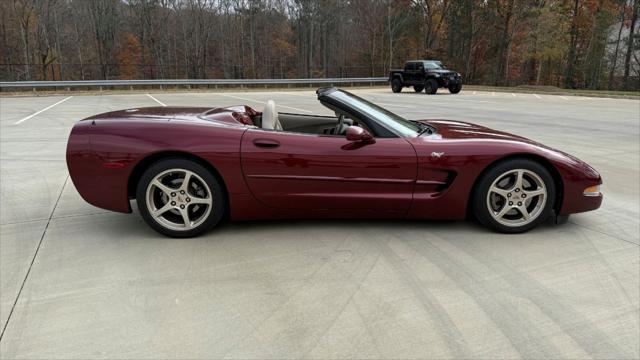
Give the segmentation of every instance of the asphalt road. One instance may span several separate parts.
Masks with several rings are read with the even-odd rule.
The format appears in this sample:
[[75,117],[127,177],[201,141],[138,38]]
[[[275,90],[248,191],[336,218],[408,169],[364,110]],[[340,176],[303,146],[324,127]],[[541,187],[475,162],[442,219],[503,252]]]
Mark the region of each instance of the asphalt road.
[[469,222],[294,221],[229,223],[197,239],[163,238],[145,225],[138,214],[116,214],[92,207],[81,200],[69,178],[64,158],[67,135],[75,121],[96,113],[131,107],[166,105],[211,106],[245,104],[261,109],[266,99],[274,99],[282,112],[331,113],[318,104],[313,92],[137,93],[122,95],[0,98],[0,179],[1,185],[0,232],[0,358],[29,358],[261,358],[576,358],[639,359],[640,239],[640,101],[529,94],[470,92],[429,96],[379,88],[354,91],[408,118],[441,118],[466,120],[522,135],[573,154],[593,165],[603,175],[605,199],[601,210],[575,215],[563,226],[546,225],[524,235],[498,235]]

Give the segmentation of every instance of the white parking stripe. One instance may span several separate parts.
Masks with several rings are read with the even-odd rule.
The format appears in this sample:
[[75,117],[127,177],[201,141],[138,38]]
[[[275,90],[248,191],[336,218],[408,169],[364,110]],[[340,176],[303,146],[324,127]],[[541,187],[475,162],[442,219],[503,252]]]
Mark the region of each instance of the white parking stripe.
[[474,90],[472,94],[475,95],[478,93],[475,91]]
[[409,108],[413,109],[417,108],[415,106],[405,105],[401,105],[388,103],[376,102],[377,105],[388,106],[402,108]]
[[14,123],[14,125],[17,125],[23,122],[32,118],[37,115],[42,113],[72,98],[74,96],[70,96],[66,98],[57,102],[56,103],[36,112],[22,119],[21,119]]
[[163,103],[151,95],[149,94],[145,94],[159,104],[164,107],[168,106],[167,105]]
[[563,96],[558,96],[564,100],[569,100],[567,97]]
[[542,99],[542,97],[536,94],[534,94],[532,95],[539,99]]
[[516,97],[516,94],[515,93],[511,93],[512,96],[515,97]]
[[498,102],[492,101],[479,100],[467,99],[462,99],[456,98],[458,99],[448,99],[446,100],[453,101],[462,101],[467,102],[484,103],[489,103],[498,104]]
[[[227,94],[217,93],[217,95],[220,95],[232,98],[248,101],[266,104],[266,102],[258,100],[246,98],[241,97]],[[312,111],[307,110],[278,104],[275,106],[287,108],[291,109],[308,113],[312,113]]]

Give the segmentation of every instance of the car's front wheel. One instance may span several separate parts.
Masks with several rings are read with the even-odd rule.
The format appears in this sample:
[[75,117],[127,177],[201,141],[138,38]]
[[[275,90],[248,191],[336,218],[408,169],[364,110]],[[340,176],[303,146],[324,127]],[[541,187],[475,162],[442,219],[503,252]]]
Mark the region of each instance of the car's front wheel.
[[462,84],[460,83],[458,83],[454,85],[450,85],[448,89],[451,94],[457,94],[461,91],[462,87]]
[[478,220],[484,225],[499,232],[508,233],[518,233],[527,231],[544,221],[552,214],[556,191],[553,179],[548,170],[539,163],[526,159],[512,159],[498,164],[489,169],[480,179],[473,198],[473,209]]
[[143,218],[150,227],[162,234],[173,237],[193,237],[201,234],[217,224],[222,219],[225,209],[226,203],[220,182],[211,172],[197,162],[178,158],[172,158],[159,161],[150,166],[143,174],[137,186],[136,197],[139,210]]

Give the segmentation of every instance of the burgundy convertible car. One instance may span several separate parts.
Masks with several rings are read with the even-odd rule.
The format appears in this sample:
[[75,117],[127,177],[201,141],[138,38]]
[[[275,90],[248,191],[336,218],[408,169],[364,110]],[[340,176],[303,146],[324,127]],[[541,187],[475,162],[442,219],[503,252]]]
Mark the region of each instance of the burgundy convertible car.
[[602,201],[600,175],[593,168],[574,157],[521,137],[465,122],[445,120],[407,120],[353,94],[336,88],[322,88],[317,91],[318,101],[336,113],[336,117],[277,113],[274,101],[269,101],[261,113],[245,105],[222,108],[172,107],[137,108],[96,115],[78,122],[71,131],[67,149],[67,163],[74,185],[85,200],[98,207],[125,213],[131,212],[130,200],[135,199],[143,218],[154,229],[167,236],[186,237],[198,235],[218,224],[224,216],[234,220],[290,218],[362,218],[463,219],[471,214],[489,228],[506,233],[527,231],[552,216],[559,222],[566,220],[569,214],[597,209]]

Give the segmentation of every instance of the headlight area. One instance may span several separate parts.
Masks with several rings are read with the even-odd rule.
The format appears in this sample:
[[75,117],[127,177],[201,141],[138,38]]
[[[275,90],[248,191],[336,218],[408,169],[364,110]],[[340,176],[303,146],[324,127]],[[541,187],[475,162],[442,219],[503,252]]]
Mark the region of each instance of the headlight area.
[[592,185],[594,186],[590,186],[585,189],[584,188],[583,194],[584,196],[593,197],[602,195],[600,190],[602,185]]

